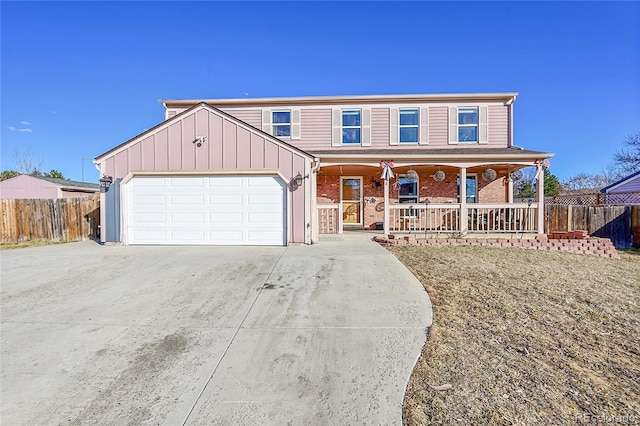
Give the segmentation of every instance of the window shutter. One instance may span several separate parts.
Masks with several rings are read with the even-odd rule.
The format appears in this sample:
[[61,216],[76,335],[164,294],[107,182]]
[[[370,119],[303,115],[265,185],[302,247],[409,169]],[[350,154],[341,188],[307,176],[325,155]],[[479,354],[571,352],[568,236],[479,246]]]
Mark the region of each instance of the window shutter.
[[389,145],[399,145],[399,108],[390,108],[389,127]]
[[488,144],[488,106],[480,106],[479,109],[479,144]]
[[332,146],[341,146],[342,144],[341,135],[342,137],[341,126],[341,109],[334,109],[332,112]]
[[262,113],[262,130],[268,134],[272,134],[271,119],[271,110],[263,110]]
[[420,117],[419,140],[419,144],[424,145],[428,144],[428,108],[420,108]]
[[449,107],[449,131],[448,144],[458,144],[458,127],[457,122],[458,120],[457,107]]
[[301,123],[300,116],[301,118],[301,113],[300,109],[291,109],[291,139],[300,139],[301,129]]
[[371,146],[371,109],[362,109],[362,118],[361,141],[361,146]]

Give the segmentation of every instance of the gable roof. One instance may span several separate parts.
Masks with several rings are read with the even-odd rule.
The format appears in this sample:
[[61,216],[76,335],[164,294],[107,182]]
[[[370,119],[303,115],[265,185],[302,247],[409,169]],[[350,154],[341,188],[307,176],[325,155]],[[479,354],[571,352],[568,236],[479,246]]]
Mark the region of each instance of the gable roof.
[[252,132],[257,133],[264,138],[310,159],[314,159],[313,155],[299,148],[273,136],[205,102],[199,102],[199,103],[160,123],[144,132],[139,134],[117,146],[97,156],[94,161],[98,163],[106,157],[113,155],[128,146],[136,143],[145,136],[149,135],[166,126],[167,127],[200,108],[205,109],[243,127]]
[[636,179],[640,179],[640,170],[638,170],[638,171],[619,180],[607,186],[600,190],[601,193],[606,193],[613,189],[614,189],[620,186],[628,183]]

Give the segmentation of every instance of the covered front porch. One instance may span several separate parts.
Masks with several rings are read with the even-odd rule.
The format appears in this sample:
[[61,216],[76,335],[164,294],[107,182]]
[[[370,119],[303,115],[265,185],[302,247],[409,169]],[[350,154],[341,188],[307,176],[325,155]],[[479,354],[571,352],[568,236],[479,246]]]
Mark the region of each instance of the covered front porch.
[[[542,161],[550,154],[536,153],[537,157],[527,159],[483,161],[437,161],[422,159],[398,159],[393,162],[393,176],[386,180],[382,178],[382,166],[389,157],[356,163],[353,159],[322,159],[315,175],[317,226],[317,234],[338,234],[348,230],[364,229],[377,231],[384,234],[401,233],[423,234],[427,237],[442,235],[447,237],[472,234],[512,236],[543,233],[543,191],[538,191],[535,198],[524,200],[514,200],[513,193],[515,183],[522,179],[522,167],[542,168]],[[536,173],[536,188],[544,188],[543,173]]]

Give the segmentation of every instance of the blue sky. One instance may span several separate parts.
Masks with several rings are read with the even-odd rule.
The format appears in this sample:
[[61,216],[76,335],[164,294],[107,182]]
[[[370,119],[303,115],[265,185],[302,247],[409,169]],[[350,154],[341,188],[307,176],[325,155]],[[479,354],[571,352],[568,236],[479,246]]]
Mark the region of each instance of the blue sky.
[[14,169],[12,153],[30,151],[39,157],[43,170],[56,169],[72,179],[98,180],[91,159],[162,121],[164,112],[158,99],[293,96],[371,94],[489,92],[520,92],[515,108],[515,145],[556,153],[550,168],[561,180],[581,172],[601,172],[629,134],[640,132],[640,2],[340,2],[1,2],[1,169]]

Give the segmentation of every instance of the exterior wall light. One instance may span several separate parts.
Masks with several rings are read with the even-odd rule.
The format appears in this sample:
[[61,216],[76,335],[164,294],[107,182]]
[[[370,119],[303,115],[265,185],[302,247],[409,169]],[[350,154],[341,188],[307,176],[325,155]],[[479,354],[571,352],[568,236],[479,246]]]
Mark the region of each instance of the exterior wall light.
[[103,193],[107,192],[108,189],[113,182],[113,178],[110,176],[104,175],[99,179],[100,187],[100,192]]
[[303,179],[305,179],[309,177],[309,175],[307,175],[303,177],[299,171],[294,178],[294,180],[295,182],[298,187],[302,185]]

